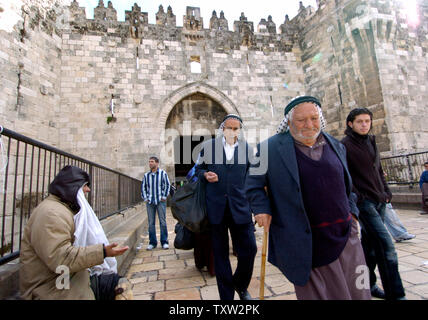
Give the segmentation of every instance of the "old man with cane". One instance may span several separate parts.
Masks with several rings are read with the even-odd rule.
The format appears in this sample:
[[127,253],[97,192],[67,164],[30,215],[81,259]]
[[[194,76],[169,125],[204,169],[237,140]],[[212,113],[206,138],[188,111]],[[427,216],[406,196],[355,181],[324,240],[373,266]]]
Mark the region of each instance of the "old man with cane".
[[358,234],[358,210],[353,199],[351,178],[347,166],[345,148],[341,143],[325,132],[325,120],[322,114],[320,101],[313,96],[301,96],[292,100],[285,108],[283,120],[276,135],[258,145],[258,150],[267,150],[267,156],[261,157],[259,165],[268,168],[263,172],[251,171],[258,166],[253,164],[246,177],[247,197],[258,224],[269,231],[269,244],[268,261],[280,269],[285,276],[294,284],[297,298],[301,300],[321,300],[370,299],[367,268]]

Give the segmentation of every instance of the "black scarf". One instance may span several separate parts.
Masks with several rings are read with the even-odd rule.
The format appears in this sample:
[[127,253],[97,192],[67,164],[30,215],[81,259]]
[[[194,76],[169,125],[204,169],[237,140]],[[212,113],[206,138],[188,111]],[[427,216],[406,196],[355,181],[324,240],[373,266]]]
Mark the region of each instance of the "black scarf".
[[89,174],[77,167],[73,166],[67,165],[60,171],[54,179],[49,186],[48,192],[60,198],[60,200],[68,205],[74,212],[78,212],[80,208],[77,201],[77,194],[80,188],[87,183],[89,187],[90,183],[90,179]]

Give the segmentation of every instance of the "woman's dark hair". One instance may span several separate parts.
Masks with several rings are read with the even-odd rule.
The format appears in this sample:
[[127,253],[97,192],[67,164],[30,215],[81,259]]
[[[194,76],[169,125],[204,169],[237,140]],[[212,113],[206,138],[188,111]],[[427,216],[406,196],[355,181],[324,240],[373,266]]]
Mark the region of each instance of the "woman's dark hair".
[[345,134],[346,132],[346,131],[353,130],[349,127],[348,122],[352,122],[353,123],[355,119],[358,115],[364,114],[368,114],[370,117],[371,122],[373,119],[373,114],[369,109],[365,108],[356,108],[352,110],[351,110],[346,119],[346,127]]

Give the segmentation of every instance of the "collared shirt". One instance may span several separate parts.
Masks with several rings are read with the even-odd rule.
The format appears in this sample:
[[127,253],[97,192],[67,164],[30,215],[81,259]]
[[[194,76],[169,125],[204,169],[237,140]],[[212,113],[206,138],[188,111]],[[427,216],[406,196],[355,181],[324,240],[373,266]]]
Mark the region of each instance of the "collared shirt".
[[307,146],[300,142],[294,139],[295,146],[307,156],[313,160],[318,161],[321,157],[323,153],[323,147],[326,143],[326,141],[322,133],[320,133],[316,140],[315,144],[312,146]]
[[142,198],[150,204],[155,204],[155,205],[159,204],[161,200],[166,200],[170,190],[170,182],[167,173],[163,170],[158,168],[157,172],[148,171],[144,176],[141,187],[141,194]]
[[227,161],[229,161],[233,158],[235,149],[238,145],[238,139],[234,145],[231,145],[227,143],[225,137],[223,137],[223,144],[226,156]]

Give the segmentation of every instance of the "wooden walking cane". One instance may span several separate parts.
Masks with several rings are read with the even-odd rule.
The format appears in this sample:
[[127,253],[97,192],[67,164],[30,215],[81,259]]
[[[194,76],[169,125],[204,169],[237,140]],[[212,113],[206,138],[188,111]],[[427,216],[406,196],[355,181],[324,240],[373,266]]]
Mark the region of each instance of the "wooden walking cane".
[[259,296],[260,294],[260,300],[264,300],[264,286],[265,276],[266,256],[267,246],[268,236],[268,232],[264,226],[263,228],[264,230],[262,248],[261,265],[260,284],[260,291]]

